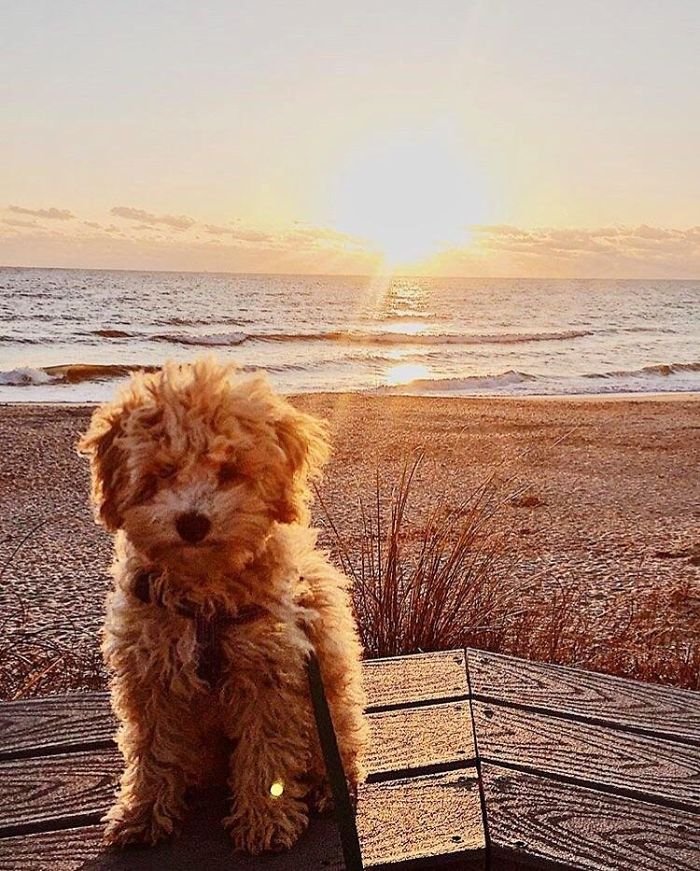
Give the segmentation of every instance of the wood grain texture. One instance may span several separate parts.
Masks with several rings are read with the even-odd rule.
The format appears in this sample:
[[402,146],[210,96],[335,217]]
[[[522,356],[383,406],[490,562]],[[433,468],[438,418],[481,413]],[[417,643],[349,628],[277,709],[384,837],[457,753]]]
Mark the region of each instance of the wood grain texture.
[[506,769],[486,763],[482,767],[491,849],[491,868],[495,871],[521,866],[548,869],[554,868],[583,869],[587,871],[696,871],[700,866],[700,817],[694,814],[555,781],[547,778]]
[[88,827],[10,837],[0,838],[0,871],[59,871],[76,871],[83,868],[85,864],[99,855],[102,850],[100,843],[102,827],[98,825]]
[[607,722],[622,728],[640,730],[700,745],[700,693],[671,689],[567,667],[531,662],[511,657],[469,649],[467,653],[471,692],[475,696],[564,714],[594,722]]
[[[0,703],[0,760],[45,753],[59,753],[65,750],[105,746],[111,741],[116,730],[116,723],[110,710],[108,693],[79,693],[20,702]],[[363,671],[370,708],[407,705],[449,698],[460,698],[468,696],[464,651],[451,651],[364,662]]]
[[581,723],[531,711],[474,701],[472,705],[479,755],[482,760],[515,765],[629,793],[655,801],[673,802],[700,811],[700,749],[658,738],[647,737],[602,726]]
[[364,664],[363,673],[364,683],[368,698],[368,710],[387,707],[408,706],[432,701],[437,702],[445,699],[466,698],[468,694],[465,655],[461,650],[450,651],[391,658],[369,661]]
[[[77,868],[106,871],[144,871],[157,868],[180,869],[267,869],[271,871],[286,869],[342,869],[342,857],[334,821],[330,819],[314,820],[308,833],[290,853],[256,859],[235,856],[220,823],[226,805],[214,806],[208,804],[190,814],[181,837],[153,848],[121,851],[104,850],[100,845],[101,827],[96,825],[86,827],[0,838],[0,871],[72,871]],[[358,824],[366,868],[435,867],[443,858],[447,861],[459,858],[462,868],[483,869],[484,843],[479,794],[475,768],[457,772],[366,785],[361,788],[358,805]],[[83,809],[93,803],[72,801],[67,794],[66,814],[71,807]]]
[[0,704],[0,760],[25,755],[36,755],[40,753],[58,753],[68,749],[75,749],[99,743],[105,745],[111,741],[116,729],[116,723],[111,712],[107,692],[74,694]]
[[72,753],[51,757],[40,757],[0,763],[0,835],[7,835],[35,827],[50,828],[69,818],[91,816],[97,821],[114,798],[114,788],[123,764],[118,749],[114,749]]
[[426,867],[435,867],[438,857],[455,859],[461,855],[468,867],[484,867],[485,843],[476,768],[470,768],[453,772],[365,785],[360,788],[357,817],[357,824],[365,867],[374,869],[386,866],[402,867],[402,863],[426,863]]
[[468,701],[460,703],[451,703],[375,713],[368,716],[371,734],[366,764],[370,779],[385,778],[391,773],[401,772],[405,777],[413,770],[439,767],[455,764],[473,764],[475,756],[472,721]]
[[294,868],[315,871],[340,871],[344,868],[341,849],[334,821],[328,818],[312,820],[308,831],[291,851],[281,854],[269,854],[262,857],[247,857],[235,854],[220,821],[226,808],[215,814],[208,810],[187,823],[181,836],[152,848],[106,849],[101,844],[102,827],[98,826],[0,839],[0,871],[114,871],[154,871],[159,868],[171,871],[244,871],[289,871]]

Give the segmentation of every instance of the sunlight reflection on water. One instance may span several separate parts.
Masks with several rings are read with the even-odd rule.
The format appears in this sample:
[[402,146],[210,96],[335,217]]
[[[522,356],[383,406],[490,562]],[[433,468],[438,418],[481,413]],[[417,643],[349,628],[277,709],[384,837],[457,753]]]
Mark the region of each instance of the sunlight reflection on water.
[[415,380],[427,378],[430,376],[430,368],[424,364],[414,363],[407,363],[394,366],[387,370],[386,375],[386,384],[390,386],[395,386],[409,383]]

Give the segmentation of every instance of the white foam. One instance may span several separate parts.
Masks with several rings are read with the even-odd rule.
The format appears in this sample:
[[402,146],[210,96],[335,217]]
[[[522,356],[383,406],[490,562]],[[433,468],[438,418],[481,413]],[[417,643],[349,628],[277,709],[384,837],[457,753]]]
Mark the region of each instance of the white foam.
[[160,334],[152,337],[154,340],[179,344],[194,346],[223,347],[238,345],[246,341],[250,336],[246,333],[238,331],[234,332],[220,333],[198,335],[196,334]]
[[43,385],[48,384],[56,380],[56,379],[42,369],[38,369],[29,367],[21,367],[8,371],[0,373],[0,385],[11,386],[20,386]]

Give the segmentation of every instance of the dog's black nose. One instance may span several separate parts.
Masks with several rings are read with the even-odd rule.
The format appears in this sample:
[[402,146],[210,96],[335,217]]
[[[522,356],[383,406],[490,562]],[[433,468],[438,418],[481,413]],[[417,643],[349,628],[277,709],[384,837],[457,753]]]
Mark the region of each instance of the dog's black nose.
[[176,528],[181,538],[190,543],[196,543],[202,541],[206,536],[211,528],[211,524],[208,518],[204,515],[197,512],[187,512],[178,516],[176,522]]

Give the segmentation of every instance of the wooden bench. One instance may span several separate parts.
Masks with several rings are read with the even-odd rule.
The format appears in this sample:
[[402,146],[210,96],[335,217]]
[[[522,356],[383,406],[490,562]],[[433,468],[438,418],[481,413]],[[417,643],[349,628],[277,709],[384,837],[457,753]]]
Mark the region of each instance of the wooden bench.
[[[675,871],[700,869],[700,695],[472,650],[427,654],[369,662],[364,665],[373,737],[368,780],[360,792],[357,821],[365,868],[558,869],[615,869]],[[121,761],[112,741],[114,726],[106,693],[92,693],[0,704],[0,871],[87,869],[325,869],[343,868],[338,835],[333,818],[315,819],[293,852],[254,859],[235,856],[219,823],[224,807],[213,800],[196,807],[180,838],[151,849],[107,850],[100,846],[100,817],[111,801]]]

